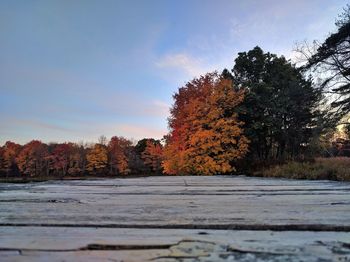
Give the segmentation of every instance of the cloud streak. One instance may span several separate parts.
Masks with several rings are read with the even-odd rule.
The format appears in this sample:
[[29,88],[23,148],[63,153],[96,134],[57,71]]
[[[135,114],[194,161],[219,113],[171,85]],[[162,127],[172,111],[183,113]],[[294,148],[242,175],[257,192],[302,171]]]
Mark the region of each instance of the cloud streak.
[[184,74],[188,77],[193,78],[212,70],[215,70],[215,66],[207,62],[202,58],[196,58],[192,56],[185,53],[175,53],[173,54],[167,54],[159,58],[160,59],[156,62],[156,66],[161,69],[169,70],[174,71],[179,71]]

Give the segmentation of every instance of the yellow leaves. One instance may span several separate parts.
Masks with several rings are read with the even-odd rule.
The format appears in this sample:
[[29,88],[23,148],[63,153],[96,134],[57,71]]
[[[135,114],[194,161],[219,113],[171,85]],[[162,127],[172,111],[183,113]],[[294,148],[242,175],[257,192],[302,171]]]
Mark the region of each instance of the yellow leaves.
[[171,132],[164,150],[164,156],[165,160],[163,162],[164,172],[168,174],[190,174],[207,175],[227,173],[235,170],[232,164],[235,160],[242,158],[248,150],[248,141],[243,135],[242,123],[237,119],[237,115],[234,111],[236,106],[243,101],[244,95],[244,91],[235,91],[230,80],[222,79],[217,73],[213,73],[194,80],[179,90],[179,94],[174,95],[175,101],[170,122]]
[[176,144],[172,144],[170,145],[165,147],[163,152],[163,156],[165,160],[162,162],[162,166],[164,171],[164,173],[172,175],[181,175],[185,174],[186,167],[185,150],[183,149],[179,149]]
[[104,171],[107,166],[108,160],[107,150],[105,146],[100,144],[95,144],[93,148],[90,149],[86,156],[87,161],[87,165],[86,167],[87,171],[92,172],[100,172]]

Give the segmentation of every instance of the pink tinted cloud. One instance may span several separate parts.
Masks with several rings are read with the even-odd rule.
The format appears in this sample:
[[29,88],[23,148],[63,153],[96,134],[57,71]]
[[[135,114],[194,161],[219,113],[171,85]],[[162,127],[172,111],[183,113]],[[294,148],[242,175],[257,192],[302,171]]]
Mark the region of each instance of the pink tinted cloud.
[[118,131],[126,136],[126,137],[131,138],[139,139],[146,138],[152,138],[161,139],[167,132],[167,130],[159,128],[152,127],[141,125],[125,124],[121,124],[117,126]]

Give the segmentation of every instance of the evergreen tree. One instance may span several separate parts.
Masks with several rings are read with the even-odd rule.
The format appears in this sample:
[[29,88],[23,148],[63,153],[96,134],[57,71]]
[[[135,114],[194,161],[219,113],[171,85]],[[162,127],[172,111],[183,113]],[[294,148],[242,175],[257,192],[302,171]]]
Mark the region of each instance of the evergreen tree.
[[321,115],[318,109],[321,93],[319,89],[314,89],[311,80],[305,79],[298,69],[283,57],[278,57],[277,55],[269,53],[264,53],[261,48],[257,47],[247,52],[239,53],[232,70],[234,82],[240,89],[245,90],[246,94],[245,99],[240,108],[240,117],[244,124],[245,133],[250,141],[250,156],[263,161],[268,160],[283,160],[287,158],[293,158],[300,157],[303,152],[303,149],[307,146],[317,127],[316,122],[320,119]]

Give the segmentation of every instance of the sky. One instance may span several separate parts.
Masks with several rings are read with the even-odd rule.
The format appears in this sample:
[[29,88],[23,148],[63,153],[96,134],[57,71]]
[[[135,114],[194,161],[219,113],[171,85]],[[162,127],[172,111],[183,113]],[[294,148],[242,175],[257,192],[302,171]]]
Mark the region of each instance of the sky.
[[45,142],[96,142],[101,134],[109,138],[116,135],[136,140],[147,137],[160,138],[168,132],[167,119],[172,102],[172,95],[188,81],[199,75],[216,70],[232,69],[237,52],[248,51],[258,45],[264,50],[281,55],[293,60],[297,43],[323,39],[335,28],[334,21],[348,2],[344,0],[196,0],[116,0],[112,1],[106,0],[46,0],[42,1],[24,0],[0,0],[0,145],[9,140],[24,144],[35,138]]

